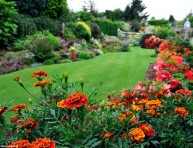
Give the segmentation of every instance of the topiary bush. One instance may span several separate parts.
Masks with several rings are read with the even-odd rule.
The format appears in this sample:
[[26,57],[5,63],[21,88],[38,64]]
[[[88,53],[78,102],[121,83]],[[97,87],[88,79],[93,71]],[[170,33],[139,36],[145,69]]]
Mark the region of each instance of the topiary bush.
[[79,51],[78,51],[74,54],[76,54],[78,58],[85,60],[90,59],[95,57],[95,54],[93,52],[85,50],[81,50]]

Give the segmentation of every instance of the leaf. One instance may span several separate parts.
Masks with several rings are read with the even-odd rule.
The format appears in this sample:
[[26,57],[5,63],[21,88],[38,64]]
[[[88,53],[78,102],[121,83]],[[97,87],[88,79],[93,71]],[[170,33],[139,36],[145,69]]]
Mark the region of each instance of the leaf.
[[91,140],[84,146],[89,146],[93,143],[99,139],[95,138]]
[[108,144],[114,148],[119,148],[119,146],[118,146],[113,143],[110,143]]
[[51,109],[50,110],[51,114],[55,117],[55,110]]
[[122,145],[122,141],[120,137],[118,139],[119,147],[122,148],[123,146]]
[[101,140],[98,141],[92,144],[91,148],[92,148],[98,145],[103,141]]
[[90,137],[91,136],[87,136],[83,141],[82,144],[85,144],[88,140]]

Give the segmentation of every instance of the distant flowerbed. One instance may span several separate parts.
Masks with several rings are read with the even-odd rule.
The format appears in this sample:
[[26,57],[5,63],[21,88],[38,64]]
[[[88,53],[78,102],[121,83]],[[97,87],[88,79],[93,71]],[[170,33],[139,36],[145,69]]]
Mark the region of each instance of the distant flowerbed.
[[[100,85],[93,88],[90,93],[84,94],[84,79],[77,82],[69,82],[67,72],[60,76],[55,76],[51,79],[46,77],[49,75],[43,71],[37,71],[32,74],[31,78],[37,78],[38,81],[34,83],[34,87],[40,87],[43,95],[40,97],[33,96],[24,85],[20,77],[13,79],[39,102],[31,108],[24,104],[20,104],[15,106],[9,107],[5,105],[0,108],[0,123],[3,133],[0,140],[8,147],[34,147],[34,144],[37,148],[70,147],[94,147],[98,148],[111,147],[172,147],[193,147],[193,100],[192,96],[193,82],[193,71],[186,60],[184,59],[193,52],[188,48],[180,46],[174,46],[171,42],[163,41],[158,48],[158,56],[154,68],[156,71],[156,75],[152,81],[139,82],[131,89],[123,89],[120,94],[109,94],[106,99],[101,102],[93,99]],[[15,116],[11,117],[10,122],[4,119],[7,112],[15,112]],[[35,144],[39,140],[42,145]]]

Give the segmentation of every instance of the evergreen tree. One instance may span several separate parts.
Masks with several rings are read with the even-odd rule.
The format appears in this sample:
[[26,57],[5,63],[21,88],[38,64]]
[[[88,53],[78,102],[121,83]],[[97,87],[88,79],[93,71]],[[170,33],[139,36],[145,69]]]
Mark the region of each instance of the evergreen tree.
[[126,21],[133,21],[133,20],[137,21],[146,20],[149,15],[146,13],[148,12],[144,13],[143,12],[146,8],[146,7],[143,3],[142,5],[142,0],[133,0],[130,6],[129,3],[126,7],[124,12],[124,16]]
[[[41,11],[45,6],[46,4],[46,0],[14,0],[16,4],[16,8],[18,9],[19,13],[24,14],[25,14],[35,17],[39,16]],[[14,1],[12,0],[5,0],[8,1]]]
[[169,18],[169,22],[174,23],[175,21],[175,19],[173,15],[170,15]]

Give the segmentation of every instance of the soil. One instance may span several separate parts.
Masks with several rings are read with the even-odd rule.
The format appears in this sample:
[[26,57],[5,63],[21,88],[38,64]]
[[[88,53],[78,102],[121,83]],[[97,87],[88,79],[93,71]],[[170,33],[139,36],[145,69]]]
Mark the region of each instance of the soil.
[[156,75],[156,70],[152,67],[154,67],[154,63],[150,64],[150,65],[146,73],[145,81],[146,80],[152,81],[153,79]]

